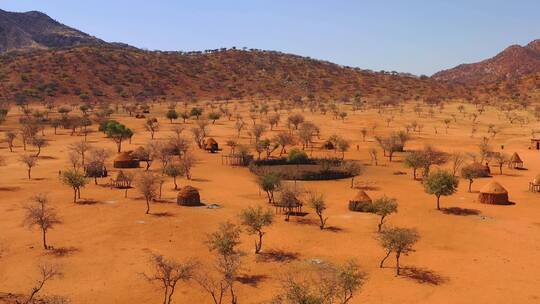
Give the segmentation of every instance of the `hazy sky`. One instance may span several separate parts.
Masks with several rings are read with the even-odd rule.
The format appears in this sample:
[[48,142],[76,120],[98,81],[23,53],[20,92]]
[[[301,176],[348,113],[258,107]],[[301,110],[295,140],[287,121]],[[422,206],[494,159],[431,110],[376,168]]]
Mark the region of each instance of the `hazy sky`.
[[473,62],[492,56],[511,44],[525,44],[532,40],[540,38],[540,0],[375,0],[369,1],[309,0],[228,0],[216,1],[194,0],[190,1],[152,0],[0,0],[0,9],[15,11],[40,10],[61,22],[108,41],[124,42],[142,48],[168,50],[201,50],[232,46],[276,50],[322,59],[345,65],[371,69],[427,74],[462,63]]

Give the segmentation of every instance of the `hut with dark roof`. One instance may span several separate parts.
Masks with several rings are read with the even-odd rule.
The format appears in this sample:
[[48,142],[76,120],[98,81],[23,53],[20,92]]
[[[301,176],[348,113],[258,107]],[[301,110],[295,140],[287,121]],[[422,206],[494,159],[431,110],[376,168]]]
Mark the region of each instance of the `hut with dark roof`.
[[187,185],[187,186],[182,187],[177,196],[177,204],[183,206],[200,206],[201,204],[199,191],[195,188],[191,186]]
[[133,155],[132,151],[125,151],[127,152],[122,152],[117,155],[113,162],[113,167],[116,168],[138,168],[139,166],[139,160]]
[[508,192],[503,186],[494,181],[486,185],[481,189],[477,200],[481,203],[488,204],[505,205],[509,204]]

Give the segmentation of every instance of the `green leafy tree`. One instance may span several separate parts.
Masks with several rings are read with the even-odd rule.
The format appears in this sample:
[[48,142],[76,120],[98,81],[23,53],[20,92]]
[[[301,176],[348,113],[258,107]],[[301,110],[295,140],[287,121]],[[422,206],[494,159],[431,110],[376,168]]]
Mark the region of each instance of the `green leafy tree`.
[[400,257],[403,255],[407,255],[413,251],[413,247],[415,243],[419,240],[419,236],[418,232],[414,229],[406,228],[387,228],[382,231],[379,235],[379,240],[381,245],[387,252],[385,256],[381,261],[379,265],[381,269],[382,268],[386,259],[394,252],[396,259],[396,275],[400,275]]
[[424,189],[426,193],[435,195],[437,199],[437,209],[440,210],[440,196],[448,196],[454,194],[457,190],[459,182],[458,178],[451,173],[446,171],[441,170],[430,173],[424,181]]
[[266,209],[261,206],[251,207],[244,209],[240,212],[240,218],[242,225],[246,226],[249,234],[257,235],[258,239],[255,243],[255,253],[257,254],[261,252],[262,246],[262,242],[265,231],[263,231],[264,227],[269,226],[273,223],[274,218],[273,213],[271,210]]
[[76,203],[78,197],[79,199],[80,197],[80,189],[84,187],[88,182],[84,174],[74,169],[70,169],[63,171],[61,177],[61,181],[66,185],[72,187],[73,191],[74,191],[73,202]]
[[380,216],[380,221],[378,224],[378,232],[381,232],[385,219],[385,218],[393,213],[397,213],[398,209],[398,205],[396,199],[384,196],[373,201],[373,207],[374,213]]

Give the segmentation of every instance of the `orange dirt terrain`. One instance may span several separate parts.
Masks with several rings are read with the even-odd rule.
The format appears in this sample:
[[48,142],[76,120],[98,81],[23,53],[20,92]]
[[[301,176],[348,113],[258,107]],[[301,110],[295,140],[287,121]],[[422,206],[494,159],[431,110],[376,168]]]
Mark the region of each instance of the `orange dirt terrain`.
[[[155,253],[180,262],[192,259],[198,262],[193,279],[178,282],[172,301],[176,303],[215,303],[195,277],[206,274],[220,276],[215,266],[217,253],[209,250],[208,239],[225,221],[240,225],[240,266],[233,279],[238,303],[267,303],[284,291],[285,278],[297,267],[330,263],[340,265],[353,258],[366,275],[363,284],[348,303],[540,303],[540,193],[529,192],[529,185],[540,172],[540,151],[529,147],[540,124],[526,108],[503,109],[493,106],[480,106],[454,101],[438,106],[413,101],[391,106],[340,102],[321,112],[320,107],[300,108],[292,103],[271,99],[230,100],[226,102],[149,102],[146,114],[138,107],[128,110],[111,105],[110,117],[134,131],[133,138],[122,142],[122,151],[130,151],[153,142],[165,142],[177,136],[172,129],[183,126],[180,136],[189,143],[189,153],[197,159],[189,178],[177,177],[177,191],[172,177],[164,176],[161,197],[150,202],[150,213],[145,215],[146,203],[137,182],[145,172],[146,162],[140,162],[140,168],[113,168],[118,146],[99,129],[94,117],[102,108],[85,109],[92,122],[85,138],[82,127],[54,129],[48,124],[34,136],[46,140],[28,179],[26,165],[20,161],[21,156],[38,154],[37,148],[29,142],[24,152],[20,131],[35,110],[47,110],[39,103],[25,108],[12,106],[1,126],[0,157],[3,163],[0,169],[0,304],[27,300],[40,277],[38,265],[53,265],[62,275],[49,279],[35,297],[47,301],[78,303],[161,303],[164,292],[159,282],[149,282],[145,276],[155,274],[150,257]],[[351,188],[351,178],[313,181],[282,181],[283,187],[296,188],[303,203],[302,213],[294,213],[287,222],[284,210],[276,213],[249,167],[229,165],[223,158],[231,153],[227,141],[234,140],[257,159],[254,124],[266,126],[259,140],[273,140],[279,133],[292,134],[297,143],[286,147],[285,157],[295,147],[301,151],[300,130],[287,123],[289,118],[299,114],[321,131],[311,138],[305,151],[312,158],[336,158],[359,162],[363,169]],[[424,150],[426,146],[448,154],[461,152],[464,166],[474,161],[489,162],[491,177],[473,179],[472,192],[468,192],[468,180],[459,177],[459,186],[455,194],[440,197],[441,210],[436,210],[436,197],[424,191],[421,168],[417,173],[418,180],[412,179],[412,170],[404,166],[406,154]],[[390,227],[416,228],[419,238],[412,251],[400,258],[401,274],[396,276],[396,261],[393,252],[381,269],[378,265],[387,252],[380,244],[377,228],[380,216],[369,212],[352,212],[347,207],[360,190],[364,190],[373,201],[385,195],[398,201],[398,212],[386,217],[383,230]],[[92,149],[104,148],[111,152],[105,163],[109,177],[88,180],[75,203],[73,189],[59,178],[73,167],[69,160],[70,146],[86,139]],[[43,249],[40,227],[28,229],[24,223],[26,207],[37,193],[44,193],[61,222],[47,232],[48,249]],[[240,222],[240,212],[249,206],[262,206],[275,215],[272,225],[265,227],[261,253],[254,254],[256,238]],[[226,113],[206,126],[206,138],[215,138],[220,149],[216,154],[197,148],[192,132],[209,113]],[[479,189],[495,180],[507,190],[511,204],[503,205],[478,203]],[[385,157],[379,141],[401,131],[409,135],[403,152],[395,152],[391,161]],[[176,203],[178,191],[188,185],[199,190],[202,206],[181,206]],[[317,214],[308,204],[309,192],[324,194],[326,227],[320,230]],[[62,106],[49,106],[50,119],[64,116],[83,117],[78,105],[65,100]],[[120,170],[135,174],[133,188],[126,191],[111,187],[110,183]],[[494,155],[504,153],[509,158],[516,151],[525,168],[512,170],[505,161],[501,175]],[[180,114],[196,106],[203,110],[201,117],[169,120],[165,114],[173,107]],[[335,134],[350,145],[336,151],[323,148]],[[155,157],[148,171],[162,176],[162,162]],[[430,173],[452,169],[452,162],[432,166]],[[157,118],[153,140],[146,126],[148,118]],[[9,131],[17,132],[12,153],[5,138]],[[270,128],[269,120],[277,112],[280,116],[279,124]],[[282,147],[277,147],[269,157],[278,158]],[[240,120],[246,124],[241,131],[236,131]],[[222,303],[231,303],[228,291]],[[371,157],[375,150],[377,154],[377,165]],[[488,152],[481,155],[479,146]],[[207,208],[216,204],[221,208]]]

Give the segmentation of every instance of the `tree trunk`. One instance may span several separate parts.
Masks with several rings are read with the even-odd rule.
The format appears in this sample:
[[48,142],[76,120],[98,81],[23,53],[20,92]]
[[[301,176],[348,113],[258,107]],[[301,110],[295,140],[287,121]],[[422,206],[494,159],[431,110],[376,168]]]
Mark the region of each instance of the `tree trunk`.
[[400,265],[399,261],[400,257],[400,253],[398,251],[396,254],[396,275],[399,276],[400,274]]
[[382,226],[384,222],[384,218],[386,217],[382,216],[381,215],[380,221],[378,225],[378,232],[381,232]]
[[472,191],[472,187],[473,179],[470,179],[469,181],[468,192],[471,193]]
[[77,197],[77,190],[78,189],[74,188],[74,193],[73,202],[76,203]]
[[150,208],[149,199],[146,199],[146,204],[147,206],[146,210],[146,214],[149,214],[150,210]]
[[45,250],[49,249],[49,248],[46,241],[46,230],[44,229],[42,229],[42,238],[44,249],[47,249]]
[[383,265],[385,261],[389,256],[391,254],[391,250],[388,250],[386,255],[385,256],[381,261],[379,266],[381,267],[379,268],[383,268]]
[[436,196],[437,198],[437,210],[440,210],[440,196]]
[[31,177],[31,169],[30,167],[27,171],[28,178],[30,181]]
[[260,253],[262,246],[262,240],[264,233],[261,231],[259,231],[258,233],[259,239],[259,240],[260,241],[256,242],[256,248],[255,252],[256,254]]

